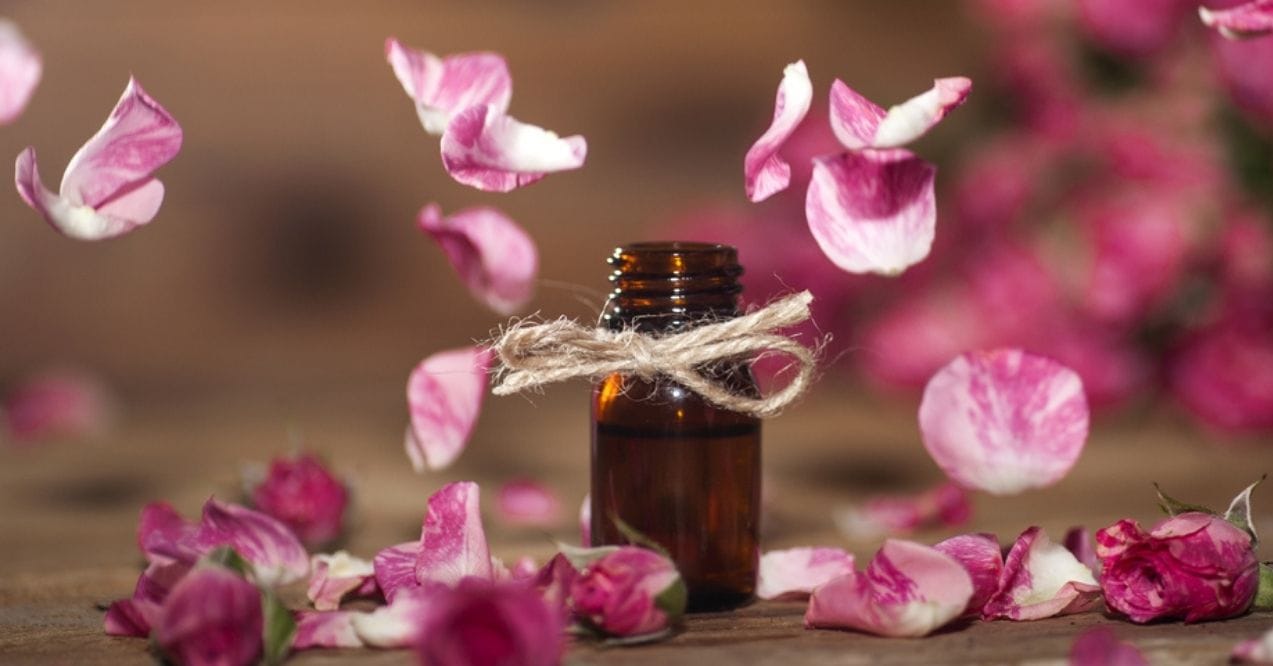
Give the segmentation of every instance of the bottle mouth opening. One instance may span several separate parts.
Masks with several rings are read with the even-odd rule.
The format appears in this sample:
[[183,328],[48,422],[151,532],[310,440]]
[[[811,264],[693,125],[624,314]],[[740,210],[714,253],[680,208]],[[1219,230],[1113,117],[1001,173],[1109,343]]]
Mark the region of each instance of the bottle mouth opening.
[[735,248],[724,244],[703,242],[685,241],[644,241],[624,245],[615,249],[614,253],[615,257],[625,253],[658,254],[675,254],[736,253]]
[[615,268],[610,279],[653,280],[665,280],[678,281],[698,277],[719,277],[733,279],[742,273],[736,249],[727,245],[716,243],[673,241],[631,243],[617,248],[607,262]]

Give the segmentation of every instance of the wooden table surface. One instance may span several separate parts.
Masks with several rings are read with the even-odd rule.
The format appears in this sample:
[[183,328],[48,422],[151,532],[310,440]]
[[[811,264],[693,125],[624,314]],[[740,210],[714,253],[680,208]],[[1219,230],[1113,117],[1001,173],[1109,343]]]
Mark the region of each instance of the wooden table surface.
[[[301,432],[309,447],[323,454],[357,486],[354,520],[347,547],[366,558],[381,547],[417,537],[427,495],[448,480],[473,479],[483,483],[488,509],[498,482],[523,475],[545,480],[559,491],[572,512],[586,488],[587,430],[586,389],[579,385],[555,388],[543,397],[490,399],[468,453],[446,474],[414,475],[400,447],[405,411],[399,384],[387,383],[338,389],[248,390],[216,394],[144,396],[131,400],[111,436],[95,443],[63,442],[31,450],[0,450],[0,663],[121,664],[147,662],[146,641],[105,636],[100,605],[130,594],[141,564],[134,537],[139,509],[148,501],[164,498],[191,517],[210,494],[234,500],[241,466],[290,449],[288,430]],[[1273,614],[1255,614],[1226,622],[1137,626],[1095,613],[1031,622],[967,622],[924,639],[883,639],[854,633],[803,630],[801,603],[758,603],[737,612],[691,616],[678,636],[658,645],[605,649],[573,643],[566,662],[582,664],[923,663],[1063,663],[1075,634],[1102,623],[1141,648],[1154,664],[1224,663],[1233,644],[1273,627]],[[848,546],[864,562],[878,544],[850,541],[835,531],[832,509],[871,494],[921,488],[941,478],[919,443],[911,400],[879,401],[826,385],[817,395],[766,426],[766,548],[822,544]],[[1123,516],[1156,521],[1152,480],[1186,499],[1217,506],[1273,465],[1273,443],[1219,444],[1162,410],[1139,410],[1097,425],[1080,464],[1060,486],[1014,498],[976,497],[974,521],[960,530],[992,530],[1006,543],[1032,523],[1058,537],[1072,524],[1102,527]],[[495,554],[508,561],[527,553],[542,560],[553,552],[552,539],[577,539],[573,518],[551,532],[510,528],[487,511],[486,524]],[[348,650],[301,653],[294,663],[411,663],[411,654],[397,651]],[[1273,487],[1256,494],[1257,526],[1273,534]],[[915,540],[934,542],[951,531],[913,534]],[[288,590],[291,601],[303,601],[303,589]]]

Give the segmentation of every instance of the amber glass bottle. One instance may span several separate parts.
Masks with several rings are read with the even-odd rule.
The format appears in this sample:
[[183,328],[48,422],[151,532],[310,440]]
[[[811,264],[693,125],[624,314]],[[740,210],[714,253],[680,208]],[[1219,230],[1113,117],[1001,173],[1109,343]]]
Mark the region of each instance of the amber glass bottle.
[[[717,610],[739,606],[753,599],[759,557],[758,540],[761,456],[759,419],[713,406],[695,393],[665,378],[651,382],[615,373],[595,384],[592,401],[592,543],[598,545],[624,542],[610,517],[617,516],[668,549],[688,586],[690,610]],[[615,330],[630,328],[653,335],[676,333],[709,321],[737,316],[741,269],[734,248],[713,244],[672,242],[633,244],[617,249],[611,258],[613,290],[600,324]],[[703,369],[736,391],[754,396],[759,394],[745,359],[731,359]]]

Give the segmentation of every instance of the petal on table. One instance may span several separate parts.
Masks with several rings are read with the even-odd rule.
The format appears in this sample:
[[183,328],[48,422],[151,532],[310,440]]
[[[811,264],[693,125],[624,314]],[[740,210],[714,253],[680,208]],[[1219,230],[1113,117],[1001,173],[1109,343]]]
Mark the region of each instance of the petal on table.
[[948,481],[933,488],[912,495],[884,495],[873,497],[860,505],[841,508],[835,514],[836,525],[850,538],[865,540],[877,538],[882,535],[906,534],[921,529],[937,527],[953,527],[966,523],[971,516],[972,510],[967,491],[953,482]]
[[203,517],[196,540],[205,553],[219,546],[228,545],[252,565],[257,582],[266,586],[284,585],[305,578],[309,572],[309,555],[295,535],[281,522],[267,515],[236,504],[222,503],[211,497],[203,506]]
[[1091,532],[1082,526],[1075,526],[1068,530],[1063,540],[1063,544],[1075,557],[1079,561],[1092,570],[1094,575],[1099,572],[1101,565],[1095,551],[1095,544]]
[[446,485],[429,498],[428,507],[423,523],[421,543],[415,570],[416,580],[422,584],[431,582],[453,585],[465,577],[494,578],[490,551],[481,521],[478,484],[471,482],[455,482]]
[[169,562],[174,560],[192,563],[202,555],[195,542],[199,529],[197,525],[186,520],[167,502],[160,501],[147,504],[142,511],[137,534],[138,547],[149,562]]
[[41,78],[42,70],[42,60],[40,55],[12,21],[0,18],[0,125],[8,124],[16,120],[24,110]]
[[1240,39],[1265,35],[1273,31],[1273,0],[1252,0],[1243,4],[1221,10],[1214,10],[1200,5],[1198,11],[1203,24],[1217,30],[1224,36],[1230,39]]
[[406,435],[405,448],[416,471],[443,469],[451,464],[463,451],[479,414],[488,382],[487,374],[493,357],[488,349],[475,346],[439,352],[424,359],[411,373],[407,387],[407,399],[411,422]]
[[487,105],[502,113],[508,109],[513,87],[505,58],[498,53],[480,52],[455,54],[440,58],[430,53],[407,47],[391,36],[385,43],[386,58],[404,89],[415,104],[418,115],[426,131],[431,134],[441,135],[454,115],[475,105]]
[[1020,536],[1008,554],[998,590],[985,605],[982,615],[984,619],[1034,620],[1089,610],[1101,601],[1101,592],[1091,570],[1062,545],[1053,543],[1039,527],[1030,527]]
[[376,578],[373,562],[351,556],[347,551],[339,551],[332,554],[315,554],[311,561],[311,576],[307,590],[307,596],[318,611],[330,611],[338,609],[343,598],[364,588],[368,580]]
[[952,537],[936,544],[934,549],[953,558],[963,566],[970,576],[973,586],[973,594],[966,609],[965,614],[979,615],[986,603],[997,591],[1004,566],[1004,560],[999,542],[993,534],[983,533],[973,533]]
[[353,613],[350,617],[354,631],[360,641],[368,646],[383,648],[398,648],[412,646],[419,637],[419,630],[428,616],[430,605],[430,596],[427,591],[418,588],[402,591],[388,605],[379,607],[368,613]]
[[488,105],[477,105],[457,114],[448,125],[441,139],[441,151],[444,168],[458,182],[484,191],[505,192],[536,182],[549,173],[580,168],[586,159],[587,147],[584,137],[577,135],[561,138],[556,133],[517,120]]
[[296,632],[292,644],[292,649],[299,650],[322,648],[356,648],[365,646],[354,628],[353,618],[360,613],[353,611],[301,611],[296,614]]
[[791,175],[791,166],[779,156],[778,152],[807,114],[811,104],[813,91],[805,63],[801,60],[787,65],[777,91],[772,122],[766,131],[749,149],[744,159],[745,190],[750,201],[759,202],[788,187]]
[[806,200],[806,216],[811,233],[826,256],[841,269],[853,273],[873,273],[896,275],[925,258],[930,251],[935,234],[936,208],[933,185],[936,168],[904,149],[880,151],[870,150],[816,158]]
[[1246,640],[1235,646],[1231,655],[1231,661],[1238,663],[1261,664],[1273,664],[1273,629],[1269,629],[1258,638]]
[[160,604],[155,602],[141,599],[121,599],[111,603],[106,612],[104,620],[105,633],[109,635],[145,638],[149,636],[158,619],[160,611]]
[[1095,627],[1084,632],[1077,637],[1071,648],[1069,662],[1070,666],[1149,666],[1149,663],[1140,651],[1132,644],[1120,641],[1112,630],[1107,627]]
[[1089,411],[1080,376],[1057,362],[1014,348],[963,353],[935,374],[927,384],[919,412],[919,422],[925,446],[937,464],[953,480],[967,488],[983,490],[1000,496],[1053,485],[1066,475],[1075,464],[1084,447],[1088,433]]
[[838,548],[824,547],[798,547],[784,550],[770,551],[761,555],[756,593],[760,599],[805,599],[819,586],[841,576],[855,572],[854,555]]
[[556,494],[549,487],[529,479],[518,479],[504,484],[500,487],[497,497],[497,506],[500,517],[507,523],[515,525],[536,526],[550,526],[555,524],[561,519],[561,503]]
[[886,541],[864,572],[849,574],[833,580],[814,590],[805,617],[805,626],[811,628],[854,629],[878,635],[894,637],[917,637],[926,635],[959,617],[967,606],[973,594],[972,582],[965,568],[954,559],[931,548],[912,542],[891,539]]
[[443,217],[438,204],[430,204],[422,209],[418,217],[418,226],[440,246],[451,265],[474,297],[500,315],[509,315],[521,309],[532,297],[538,269],[538,253],[533,239],[515,221],[493,207],[473,207]]
[[373,558],[373,567],[376,582],[388,602],[392,602],[399,592],[420,587],[415,572],[421,545],[419,541],[399,544],[379,551]]
[[919,138],[936,125],[952,110],[963,103],[971,90],[972,81],[965,77],[949,77],[935,80],[931,89],[885,111],[838,79],[832,83],[830,98],[830,118],[833,131],[841,143],[850,150],[876,149],[901,147]]

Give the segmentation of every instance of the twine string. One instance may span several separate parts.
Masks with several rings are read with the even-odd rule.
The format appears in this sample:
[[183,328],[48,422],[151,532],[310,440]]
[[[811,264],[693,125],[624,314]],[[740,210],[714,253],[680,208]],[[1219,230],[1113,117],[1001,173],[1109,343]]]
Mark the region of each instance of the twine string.
[[[696,327],[673,335],[656,336],[629,329],[614,331],[585,326],[566,318],[536,323],[523,320],[508,327],[490,344],[500,361],[492,391],[497,395],[507,395],[576,377],[598,379],[617,372],[652,381],[664,375],[717,406],[759,417],[775,416],[804,392],[813,379],[815,356],[809,348],[775,331],[808,320],[812,295],[805,291],[777,300],[763,308],[741,316]],[[736,392],[704,373],[711,363],[763,353],[779,353],[794,359],[798,372],[785,386],[767,396],[755,397]]]

